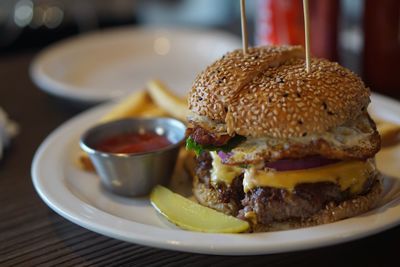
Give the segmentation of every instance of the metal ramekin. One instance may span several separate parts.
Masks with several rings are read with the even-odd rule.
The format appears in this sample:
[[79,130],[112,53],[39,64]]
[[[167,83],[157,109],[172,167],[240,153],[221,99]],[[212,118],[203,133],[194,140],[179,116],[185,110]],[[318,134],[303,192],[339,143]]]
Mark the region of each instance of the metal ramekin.
[[[126,196],[142,196],[148,194],[155,185],[160,184],[166,185],[172,175],[177,158],[180,146],[184,140],[186,127],[183,123],[175,119],[169,118],[137,118],[133,119],[124,119],[98,125],[91,128],[83,134],[80,141],[80,145],[83,150],[87,152],[101,180],[101,185],[115,193]],[[143,133],[146,132],[152,132],[165,137],[173,144],[155,151],[140,153],[124,154],[103,152],[95,149],[95,147],[100,141],[113,136],[126,133]]]

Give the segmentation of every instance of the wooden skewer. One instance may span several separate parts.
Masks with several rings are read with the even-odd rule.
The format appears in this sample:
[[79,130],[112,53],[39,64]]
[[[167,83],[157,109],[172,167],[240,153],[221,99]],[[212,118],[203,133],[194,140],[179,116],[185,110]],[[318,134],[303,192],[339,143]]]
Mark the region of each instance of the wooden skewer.
[[242,39],[243,53],[246,54],[247,54],[248,49],[248,45],[247,28],[246,15],[245,4],[245,0],[241,0],[240,2],[241,10],[241,21],[242,35]]
[[306,71],[309,73],[311,70],[311,64],[310,45],[310,32],[309,17],[309,13],[308,0],[303,0],[303,6],[304,18],[305,38],[306,59]]

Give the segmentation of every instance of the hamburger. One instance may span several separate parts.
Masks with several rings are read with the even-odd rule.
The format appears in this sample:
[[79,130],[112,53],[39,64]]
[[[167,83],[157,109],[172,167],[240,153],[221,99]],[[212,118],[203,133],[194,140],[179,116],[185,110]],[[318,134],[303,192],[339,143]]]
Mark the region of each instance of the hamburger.
[[367,109],[370,102],[370,92],[358,76],[338,64],[324,59],[312,58],[310,73],[305,70],[304,50],[299,46],[268,46],[249,49],[245,55],[241,50],[231,51],[209,66],[197,76],[189,95],[189,107],[187,148],[195,151],[197,156],[193,182],[193,194],[201,204],[248,221],[255,232],[295,228],[329,223],[363,213],[373,208],[379,198],[382,189],[380,175],[376,168],[374,157],[380,148],[380,137]]

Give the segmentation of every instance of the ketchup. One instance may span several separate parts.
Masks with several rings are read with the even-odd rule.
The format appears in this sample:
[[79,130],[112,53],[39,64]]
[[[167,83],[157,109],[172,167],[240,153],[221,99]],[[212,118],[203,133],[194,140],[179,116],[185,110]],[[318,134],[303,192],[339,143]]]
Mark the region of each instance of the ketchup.
[[156,133],[149,132],[144,134],[136,133],[125,133],[113,136],[99,142],[95,147],[99,151],[111,153],[138,153],[154,151],[166,147],[172,143],[164,136],[157,135]]

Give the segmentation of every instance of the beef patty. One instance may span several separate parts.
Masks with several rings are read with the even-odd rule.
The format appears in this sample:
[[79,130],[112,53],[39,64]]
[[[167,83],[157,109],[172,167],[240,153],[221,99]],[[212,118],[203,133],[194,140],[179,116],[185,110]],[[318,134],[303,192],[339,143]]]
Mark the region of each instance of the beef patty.
[[[302,219],[308,218],[322,209],[329,203],[338,203],[353,197],[349,190],[342,191],[337,184],[329,182],[307,183],[297,185],[293,191],[289,191],[284,189],[268,187],[259,187],[251,190],[245,194],[243,191],[243,175],[236,176],[231,185],[219,184],[216,185],[210,182],[210,172],[212,159],[208,152],[203,152],[197,159],[197,167],[196,169],[197,183],[201,183],[218,195],[218,198],[221,203],[227,203],[233,200],[238,206],[237,213],[231,215],[246,219],[247,214],[253,213],[256,217],[257,222],[264,225],[274,222]],[[364,184],[362,192],[357,194],[363,194],[369,191],[374,182],[374,176],[372,175]]]
[[222,183],[215,185],[211,183],[210,171],[212,167],[211,163],[212,159],[208,152],[203,152],[197,159],[196,175],[198,179],[198,182],[203,184],[209,189],[213,189],[217,194],[219,201],[223,203],[228,203],[232,201],[241,207],[241,202],[244,197],[243,185],[243,174],[238,176],[233,179],[232,183],[228,186]]

